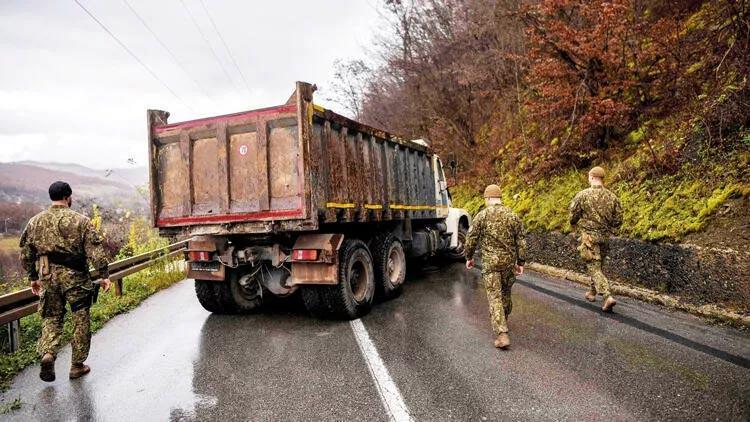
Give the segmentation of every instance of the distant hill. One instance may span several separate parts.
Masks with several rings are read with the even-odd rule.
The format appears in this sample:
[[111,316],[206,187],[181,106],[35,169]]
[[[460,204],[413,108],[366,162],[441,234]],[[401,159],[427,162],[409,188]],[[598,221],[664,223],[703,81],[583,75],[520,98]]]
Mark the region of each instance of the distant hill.
[[93,169],[78,164],[28,161],[21,161],[14,164],[20,164],[43,168],[49,170],[66,172],[88,177],[104,178],[119,182],[123,182],[132,186],[139,187],[148,184],[148,169],[142,166],[129,168],[115,168],[103,170]]
[[74,164],[58,163],[37,163],[28,161],[15,163],[0,163],[0,202],[21,202],[44,203],[49,201],[47,190],[50,184],[57,180],[64,180],[72,185],[76,198],[91,200],[108,207],[120,207],[132,209],[144,209],[147,205],[147,200],[141,196],[136,187],[144,184],[147,178],[134,169],[117,169],[110,173]]

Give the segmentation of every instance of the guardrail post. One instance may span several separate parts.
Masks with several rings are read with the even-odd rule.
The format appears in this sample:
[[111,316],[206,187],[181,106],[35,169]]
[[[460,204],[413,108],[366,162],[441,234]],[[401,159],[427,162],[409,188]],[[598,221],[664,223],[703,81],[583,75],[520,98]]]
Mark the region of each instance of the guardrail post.
[[20,320],[16,320],[10,322],[6,324],[7,328],[9,349],[11,353],[16,352],[20,347]]
[[123,280],[121,279],[116,279],[115,281],[114,279],[115,291],[115,295],[119,297],[120,296],[122,296],[123,292]]

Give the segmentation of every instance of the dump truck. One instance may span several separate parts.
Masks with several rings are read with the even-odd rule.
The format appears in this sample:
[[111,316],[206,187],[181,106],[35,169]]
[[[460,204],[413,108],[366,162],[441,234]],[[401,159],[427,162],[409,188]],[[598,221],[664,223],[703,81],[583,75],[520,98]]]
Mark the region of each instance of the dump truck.
[[162,235],[190,238],[186,254],[189,278],[194,279],[197,299],[204,308],[214,313],[245,313],[257,310],[269,296],[288,297],[298,291],[306,308],[316,316],[351,319],[367,314],[377,294],[386,299],[400,294],[408,266],[439,254],[449,259],[461,259],[471,215],[452,206],[442,163],[424,140],[408,141],[313,104],[314,86],[300,81],[291,97],[284,105],[176,123],[168,123],[168,111],[148,110],[148,142],[150,162],[150,210],[153,224]]

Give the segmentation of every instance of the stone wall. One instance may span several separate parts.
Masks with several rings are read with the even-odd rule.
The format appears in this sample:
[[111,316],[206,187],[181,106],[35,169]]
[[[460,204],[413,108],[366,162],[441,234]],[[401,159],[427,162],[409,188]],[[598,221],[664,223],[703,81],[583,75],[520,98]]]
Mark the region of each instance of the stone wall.
[[[678,296],[683,300],[699,305],[716,304],[741,313],[750,314],[750,251],[739,251],[697,247],[699,246],[662,243],[651,243],[632,239],[614,238],[611,243],[609,256],[604,266],[605,273],[616,282],[643,287]],[[585,273],[585,266],[577,254],[575,236],[555,232],[545,233],[528,233],[529,261]]]

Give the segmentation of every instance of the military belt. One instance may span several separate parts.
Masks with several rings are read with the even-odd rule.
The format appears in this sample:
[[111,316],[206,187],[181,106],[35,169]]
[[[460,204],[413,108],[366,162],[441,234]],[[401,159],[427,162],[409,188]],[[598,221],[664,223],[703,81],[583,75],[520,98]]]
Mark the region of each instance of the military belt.
[[86,258],[79,255],[52,252],[46,255],[49,263],[65,267],[79,272],[86,273],[88,272],[87,262]]

